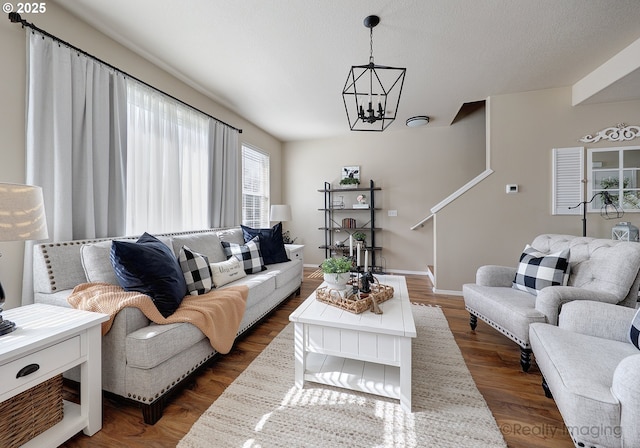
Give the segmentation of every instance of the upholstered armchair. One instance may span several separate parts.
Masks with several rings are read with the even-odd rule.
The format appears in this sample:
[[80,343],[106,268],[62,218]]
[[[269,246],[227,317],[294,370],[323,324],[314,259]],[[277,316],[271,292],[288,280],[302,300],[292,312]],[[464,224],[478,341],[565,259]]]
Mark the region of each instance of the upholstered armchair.
[[[463,294],[466,308],[470,315],[470,326],[475,332],[478,317],[518,344],[521,349],[520,365],[527,372],[531,364],[531,347],[529,339],[529,326],[536,321],[556,325],[563,304],[576,300],[590,300],[631,307],[635,307],[638,297],[640,262],[640,243],[564,235],[544,234],[535,238],[530,246],[539,253],[555,255],[568,252],[568,269],[562,278],[551,281],[549,286],[544,287],[544,283],[535,278],[536,273],[527,271],[541,262],[534,257],[529,266],[514,259],[514,267],[494,266],[482,266],[476,272],[476,283],[463,285]],[[540,274],[548,273],[549,269],[541,270]]]
[[640,383],[637,378],[640,367],[640,351],[638,347],[637,329],[632,333],[631,328],[636,310],[606,303],[589,301],[575,301],[564,306],[557,326],[535,322],[530,327],[530,342],[537,364],[543,376],[543,387],[546,396],[554,399],[576,447],[606,447],[611,448],[640,447]]

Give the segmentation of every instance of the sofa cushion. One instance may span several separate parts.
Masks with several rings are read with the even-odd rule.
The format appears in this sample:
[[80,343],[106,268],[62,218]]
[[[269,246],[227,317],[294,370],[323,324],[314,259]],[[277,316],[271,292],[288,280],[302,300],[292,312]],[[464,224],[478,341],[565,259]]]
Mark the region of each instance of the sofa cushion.
[[[546,316],[535,308],[536,297],[526,292],[514,288],[481,286],[476,284],[464,284],[463,289],[466,310],[474,310],[474,313],[516,342],[522,347],[529,348],[529,326],[531,322],[546,322]],[[498,323],[508,322],[509,329],[502,328]],[[482,309],[482,315],[477,311]]]
[[114,239],[111,250],[111,261],[116,273],[120,286],[129,291],[136,291],[150,296],[161,314],[165,317],[169,316],[177,309],[187,292],[185,280],[178,261],[170,248],[152,235],[145,233],[135,242],[118,241]]
[[221,242],[222,241],[231,243],[240,244],[241,245],[245,243],[242,230],[239,226],[234,228],[226,229],[217,231],[216,233]]
[[299,279],[301,274],[301,269],[300,265],[303,261],[295,259],[284,263],[280,263],[274,264],[267,266],[267,271],[275,274],[276,284],[276,288],[280,288],[286,285],[295,279]]
[[276,291],[276,273],[267,271],[264,271],[257,274],[248,275],[230,284],[225,285],[221,289],[233,286],[245,285],[250,289],[247,297],[245,314],[257,303],[265,300]]
[[629,340],[636,348],[640,349],[640,339],[639,341],[640,333],[640,309],[637,310],[632,320],[629,332]]
[[244,269],[247,274],[252,274],[260,272],[266,269],[264,265],[263,259],[260,247],[260,239],[257,235],[256,237],[242,245],[223,241],[221,243],[228,258],[235,256],[242,261]]
[[226,284],[233,282],[246,276],[247,275],[244,270],[243,265],[236,256],[232,256],[228,260],[216,263],[212,263],[210,267],[212,272],[213,282],[216,288],[218,288]]
[[259,236],[260,238],[260,246],[265,266],[267,265],[289,261],[284,244],[282,232],[282,223],[279,223],[271,228],[256,229],[242,225],[243,236],[245,242],[251,241],[254,237]]
[[216,232],[213,231],[209,232],[202,232],[182,234],[173,236],[172,241],[173,249],[175,253],[179,253],[179,251],[182,246],[186,246],[195,251],[207,257],[210,263],[220,262],[226,260],[227,258],[220,243],[221,240]]
[[213,289],[213,284],[212,274],[208,259],[206,256],[192,250],[185,245],[180,249],[178,258],[186,283],[187,289],[191,295],[196,295],[205,294]]
[[538,251],[529,245],[527,245],[522,253],[516,274],[513,283],[513,287],[530,293],[536,295],[542,289],[549,286],[558,285],[566,285],[568,280],[568,262],[570,250],[566,249],[553,253],[543,253]]
[[119,284],[117,276],[111,263],[109,254],[111,249],[112,240],[89,244],[84,244],[81,248],[80,252],[82,265],[88,282],[100,282],[112,284]]

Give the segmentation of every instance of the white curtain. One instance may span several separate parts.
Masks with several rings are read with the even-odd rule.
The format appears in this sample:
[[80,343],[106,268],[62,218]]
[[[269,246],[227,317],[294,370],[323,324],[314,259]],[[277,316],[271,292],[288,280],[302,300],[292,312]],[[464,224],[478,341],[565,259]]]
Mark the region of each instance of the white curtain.
[[138,234],[145,232],[166,232],[209,227],[209,207],[207,187],[209,183],[208,120],[206,116],[193,110],[162,94],[135,81],[127,80],[128,104],[127,219],[127,233]]
[[[126,144],[126,87],[124,77],[96,61],[32,30],[29,34],[27,50],[26,161],[26,182],[42,186],[50,239],[56,241],[121,235],[124,231]],[[27,244],[25,251],[25,264],[23,286],[23,304],[33,302],[32,281],[32,244]]]

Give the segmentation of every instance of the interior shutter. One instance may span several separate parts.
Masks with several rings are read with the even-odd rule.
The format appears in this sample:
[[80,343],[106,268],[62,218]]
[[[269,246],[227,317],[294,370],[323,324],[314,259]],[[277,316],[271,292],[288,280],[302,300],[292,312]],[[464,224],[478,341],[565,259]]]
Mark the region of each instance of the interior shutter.
[[582,207],[574,207],[584,201],[584,147],[573,147],[569,148],[553,148],[553,162],[552,215],[577,215],[582,213]]

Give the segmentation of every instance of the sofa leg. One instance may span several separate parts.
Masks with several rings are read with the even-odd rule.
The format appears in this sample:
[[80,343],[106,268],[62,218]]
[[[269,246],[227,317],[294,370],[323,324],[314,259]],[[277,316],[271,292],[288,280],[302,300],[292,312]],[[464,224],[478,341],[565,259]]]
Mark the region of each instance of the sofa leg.
[[475,331],[475,330],[477,326],[477,316],[470,314],[470,318],[469,322],[471,329]]
[[544,393],[547,398],[553,398],[551,391],[549,388],[545,378],[543,376],[542,386]]
[[528,371],[531,365],[531,356],[532,350],[530,349],[521,348],[521,350],[520,363],[523,371],[526,372]]
[[153,425],[162,417],[165,403],[163,398],[160,398],[154,402],[150,404],[141,404],[144,423],[149,425]]
[[301,287],[300,287],[296,290],[295,294],[297,298],[298,297],[301,295]]

